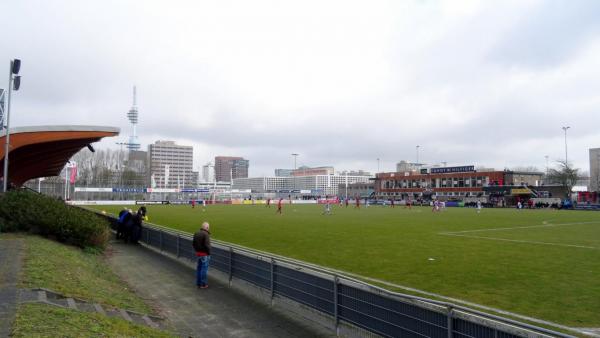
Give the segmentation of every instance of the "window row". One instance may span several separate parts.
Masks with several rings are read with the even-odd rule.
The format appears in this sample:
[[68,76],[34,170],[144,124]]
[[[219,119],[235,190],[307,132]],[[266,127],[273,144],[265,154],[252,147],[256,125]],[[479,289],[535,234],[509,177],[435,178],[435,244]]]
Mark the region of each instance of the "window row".
[[412,180],[381,180],[381,188],[384,189],[419,188],[441,188],[478,187],[488,186],[489,182],[489,177],[485,176],[479,176],[475,177],[444,178],[443,178]]

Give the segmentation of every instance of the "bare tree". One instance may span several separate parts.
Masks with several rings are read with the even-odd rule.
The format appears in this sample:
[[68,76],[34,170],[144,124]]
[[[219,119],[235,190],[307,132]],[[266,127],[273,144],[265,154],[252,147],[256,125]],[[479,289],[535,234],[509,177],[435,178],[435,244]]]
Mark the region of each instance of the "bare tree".
[[512,171],[519,172],[540,172],[537,167],[533,166],[519,166],[511,169]]
[[94,153],[91,152],[87,149],[83,149],[73,156],[71,160],[77,163],[79,180],[83,185],[95,185],[103,183],[109,183],[112,179],[115,173],[122,169],[120,163],[122,163],[121,158],[123,156],[119,151],[115,151],[110,149],[98,150]]
[[556,162],[558,162],[558,168],[549,169],[548,176],[549,181],[552,183],[560,184],[563,188],[566,196],[568,197],[571,193],[572,189],[580,178],[579,169],[571,167],[567,162],[560,160]]

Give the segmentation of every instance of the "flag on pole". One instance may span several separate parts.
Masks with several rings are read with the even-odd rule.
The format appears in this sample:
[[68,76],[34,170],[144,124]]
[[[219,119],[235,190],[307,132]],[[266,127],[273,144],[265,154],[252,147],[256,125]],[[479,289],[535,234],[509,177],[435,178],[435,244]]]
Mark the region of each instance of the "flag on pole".
[[168,185],[169,181],[169,173],[170,167],[169,165],[165,165],[164,170],[164,187],[165,189]]
[[77,164],[74,162],[72,162],[69,167],[70,167],[70,184],[74,184],[76,180],[77,176]]

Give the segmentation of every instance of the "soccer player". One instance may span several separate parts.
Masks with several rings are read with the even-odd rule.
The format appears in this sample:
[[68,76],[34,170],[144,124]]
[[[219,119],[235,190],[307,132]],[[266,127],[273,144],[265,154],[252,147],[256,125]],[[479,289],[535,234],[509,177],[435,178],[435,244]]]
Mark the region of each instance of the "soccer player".
[[324,206],[324,210],[322,214],[325,215],[331,215],[331,206],[329,202],[330,201],[326,201],[326,204]]
[[432,213],[433,212],[440,211],[440,202],[437,200],[436,199],[433,203]]
[[349,205],[349,199],[347,196],[345,199],[345,207],[347,208]]
[[280,214],[281,216],[282,212],[282,200],[284,199],[280,198],[277,205],[277,209],[276,213]]
[[481,212],[482,206],[481,202],[479,199],[476,204],[477,213],[479,214]]
[[194,200],[196,199],[192,199],[191,203],[193,210],[195,207],[196,201]]
[[360,209],[360,199],[357,195],[355,198],[355,208]]
[[390,200],[391,206],[391,208],[395,208],[395,200],[393,199]]
[[271,199],[269,197],[267,200],[266,207],[270,208]]

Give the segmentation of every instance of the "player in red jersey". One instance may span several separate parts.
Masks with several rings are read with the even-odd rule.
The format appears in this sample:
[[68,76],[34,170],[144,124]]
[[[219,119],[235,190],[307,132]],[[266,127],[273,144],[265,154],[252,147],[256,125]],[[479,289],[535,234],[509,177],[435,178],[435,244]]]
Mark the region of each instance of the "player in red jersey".
[[277,212],[275,213],[282,214],[282,198],[280,198],[277,205]]

